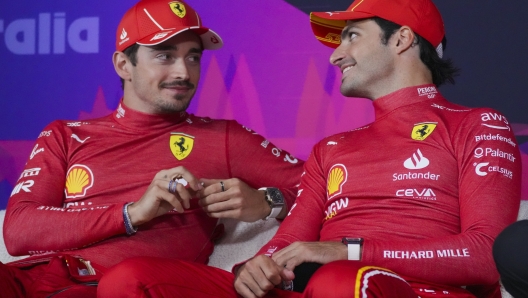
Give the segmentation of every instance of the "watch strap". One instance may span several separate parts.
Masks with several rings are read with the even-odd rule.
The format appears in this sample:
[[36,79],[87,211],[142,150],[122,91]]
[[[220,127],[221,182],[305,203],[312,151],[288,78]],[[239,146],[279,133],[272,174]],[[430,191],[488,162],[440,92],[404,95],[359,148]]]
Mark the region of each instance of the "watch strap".
[[348,260],[352,260],[357,261],[361,260],[362,251],[363,239],[361,238],[351,238],[345,237],[341,240],[343,244],[347,245],[348,255]]

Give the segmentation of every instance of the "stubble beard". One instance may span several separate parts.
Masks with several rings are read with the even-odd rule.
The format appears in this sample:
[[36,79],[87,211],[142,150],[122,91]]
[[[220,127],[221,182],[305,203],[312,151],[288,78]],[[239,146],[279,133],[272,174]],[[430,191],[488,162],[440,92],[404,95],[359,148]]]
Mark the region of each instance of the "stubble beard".
[[349,81],[344,81],[344,79],[341,83],[340,90],[341,94],[347,97],[365,97],[366,94],[361,90],[356,82],[349,79]]
[[176,86],[185,86],[189,88],[188,94],[177,94],[172,97],[173,100],[169,101],[163,100],[163,98],[159,98],[156,100],[158,108],[160,113],[171,113],[184,112],[188,107],[194,95],[194,91],[195,85],[187,81],[175,81],[170,83],[164,83],[166,82],[160,84],[160,90],[165,87]]
[[160,98],[156,99],[157,104],[155,105],[157,106],[160,113],[167,114],[173,113],[182,112],[186,111],[188,107],[189,106],[193,95],[191,95],[189,99],[187,95],[176,95],[173,97],[173,101],[169,101],[169,102]]

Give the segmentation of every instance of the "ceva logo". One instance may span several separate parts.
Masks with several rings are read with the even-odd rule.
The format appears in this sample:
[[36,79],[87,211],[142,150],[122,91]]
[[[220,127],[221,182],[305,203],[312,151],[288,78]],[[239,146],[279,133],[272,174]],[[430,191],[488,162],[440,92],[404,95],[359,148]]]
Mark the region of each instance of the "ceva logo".
[[10,21],[5,21],[0,18],[0,41],[3,39],[7,48],[11,53],[19,55],[52,54],[66,54],[66,43],[75,52],[83,54],[95,53],[99,53],[99,17],[84,17],[73,20],[71,23],[67,24],[65,12],[57,12],[55,13],[40,13],[37,19],[27,18]]

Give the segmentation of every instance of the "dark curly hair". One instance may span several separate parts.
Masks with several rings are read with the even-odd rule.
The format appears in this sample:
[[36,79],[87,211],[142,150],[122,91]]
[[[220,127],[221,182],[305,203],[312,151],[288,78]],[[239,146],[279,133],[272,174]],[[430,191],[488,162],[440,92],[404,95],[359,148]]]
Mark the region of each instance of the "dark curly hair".
[[[415,34],[417,43],[420,49],[420,56],[421,60],[428,68],[432,72],[433,82],[437,87],[447,82],[454,84],[455,82],[454,77],[458,75],[460,71],[457,67],[455,67],[450,59],[441,59],[432,44],[416,33]],[[375,16],[373,19],[380,27],[383,33],[381,40],[382,44],[386,45],[391,36],[402,26],[395,23]],[[442,46],[445,51],[446,45],[446,37],[442,41]]]

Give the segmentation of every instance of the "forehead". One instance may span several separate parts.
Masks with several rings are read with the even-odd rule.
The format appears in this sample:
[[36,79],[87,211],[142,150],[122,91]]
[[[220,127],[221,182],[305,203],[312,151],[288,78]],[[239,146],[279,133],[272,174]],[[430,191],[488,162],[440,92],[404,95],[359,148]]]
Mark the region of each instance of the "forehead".
[[346,21],[346,25],[343,30],[345,30],[348,28],[354,28],[366,30],[369,29],[375,29],[373,28],[377,25],[375,21],[371,19],[360,19],[358,20],[348,20]]
[[360,34],[370,36],[379,34],[381,31],[381,29],[374,20],[370,19],[361,19],[359,20],[347,20],[346,24],[341,33],[341,40],[346,40],[348,35],[353,31]]

